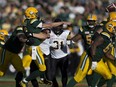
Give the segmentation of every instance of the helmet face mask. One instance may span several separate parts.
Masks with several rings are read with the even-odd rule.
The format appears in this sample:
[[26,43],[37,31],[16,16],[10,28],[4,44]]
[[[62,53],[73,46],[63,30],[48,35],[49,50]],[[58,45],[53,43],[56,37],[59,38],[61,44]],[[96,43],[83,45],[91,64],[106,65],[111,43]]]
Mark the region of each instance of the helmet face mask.
[[8,31],[4,29],[3,29],[1,30],[0,31],[0,40],[5,41],[8,36]]
[[37,9],[33,7],[30,7],[26,9],[25,12],[25,16],[27,19],[31,19],[38,18],[38,10]]
[[116,22],[112,21],[111,21],[107,23],[106,26],[107,31],[111,33],[111,34],[115,34],[116,32]]
[[96,26],[97,16],[94,14],[89,14],[87,18],[87,24],[90,28],[94,28],[95,24]]
[[92,28],[96,25],[96,21],[92,20],[87,20],[87,25],[91,28]]

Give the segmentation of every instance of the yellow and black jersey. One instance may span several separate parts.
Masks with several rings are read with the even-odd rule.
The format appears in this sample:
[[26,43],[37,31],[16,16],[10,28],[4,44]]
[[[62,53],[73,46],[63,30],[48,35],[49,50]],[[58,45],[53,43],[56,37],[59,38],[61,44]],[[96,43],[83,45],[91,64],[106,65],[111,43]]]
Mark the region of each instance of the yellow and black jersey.
[[[80,27],[80,29],[79,29],[79,34],[81,35],[84,41],[84,47],[85,47],[85,49],[88,49],[88,47],[90,47],[91,44],[93,39],[93,38],[95,38],[96,36],[94,36],[95,34],[98,31],[98,29],[100,29],[100,26],[95,26],[95,28],[94,29],[90,29],[90,27],[89,26],[82,26],[82,27]],[[93,36],[94,36],[94,37]]]
[[[96,50],[96,54],[94,55],[93,60],[100,61],[100,60],[104,55],[104,54],[110,50],[113,46],[112,42],[111,41],[110,35],[106,32],[102,32],[100,35],[102,39],[103,38],[104,39],[104,43],[98,46]],[[95,40],[97,41],[97,37]]]

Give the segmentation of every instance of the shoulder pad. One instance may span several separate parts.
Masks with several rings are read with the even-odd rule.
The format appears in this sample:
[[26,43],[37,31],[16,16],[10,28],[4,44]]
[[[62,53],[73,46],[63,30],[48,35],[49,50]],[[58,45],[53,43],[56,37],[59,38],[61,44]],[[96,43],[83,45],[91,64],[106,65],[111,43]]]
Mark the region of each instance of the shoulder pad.
[[110,35],[106,32],[102,32],[101,34],[108,37],[109,39],[110,37]]
[[40,22],[36,27],[36,28],[40,27],[38,28],[42,28],[42,24],[44,23]]
[[23,28],[22,27],[18,27],[17,30],[23,30]]
[[32,24],[33,23],[39,19],[32,19],[30,23]]

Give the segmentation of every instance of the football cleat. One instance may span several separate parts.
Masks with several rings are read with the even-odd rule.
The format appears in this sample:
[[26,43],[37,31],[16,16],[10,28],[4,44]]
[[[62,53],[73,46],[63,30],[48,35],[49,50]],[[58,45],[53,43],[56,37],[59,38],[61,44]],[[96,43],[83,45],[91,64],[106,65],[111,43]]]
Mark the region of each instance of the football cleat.
[[46,79],[43,79],[43,78],[39,80],[39,84],[41,84],[52,85],[52,82]]
[[21,87],[27,87],[27,84],[25,82],[21,81],[20,84]]

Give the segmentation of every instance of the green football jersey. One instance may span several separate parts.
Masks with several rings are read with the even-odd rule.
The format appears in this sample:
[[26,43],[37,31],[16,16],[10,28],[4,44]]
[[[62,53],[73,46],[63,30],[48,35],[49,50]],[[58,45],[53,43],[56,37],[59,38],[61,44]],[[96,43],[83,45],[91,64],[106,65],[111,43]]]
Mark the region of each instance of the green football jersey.
[[[100,61],[102,57],[103,57],[106,52],[108,52],[108,50],[110,50],[113,46],[110,35],[106,32],[103,32],[100,34],[104,40],[103,44],[99,45],[96,50],[95,56],[93,58],[94,61]],[[97,39],[96,38],[96,40],[97,40]]]
[[14,53],[18,54],[22,49],[24,45],[24,43],[20,41],[18,37],[17,36],[18,33],[23,33],[23,29],[21,27],[17,27],[19,28],[16,28],[10,37],[5,43],[3,46],[3,48],[4,48],[13,53]]
[[84,46],[86,50],[89,48],[92,42],[93,38],[94,35],[99,28],[97,25],[94,29],[91,29],[87,26],[82,26],[79,30],[79,35],[80,33],[84,41]]
[[[27,27],[27,31],[33,33],[40,33],[42,29],[42,21],[37,19],[31,19],[33,20],[26,19],[25,22],[25,26]],[[40,45],[40,44],[44,41],[40,39],[35,37],[30,37],[33,39],[34,43],[33,45],[36,46]]]

